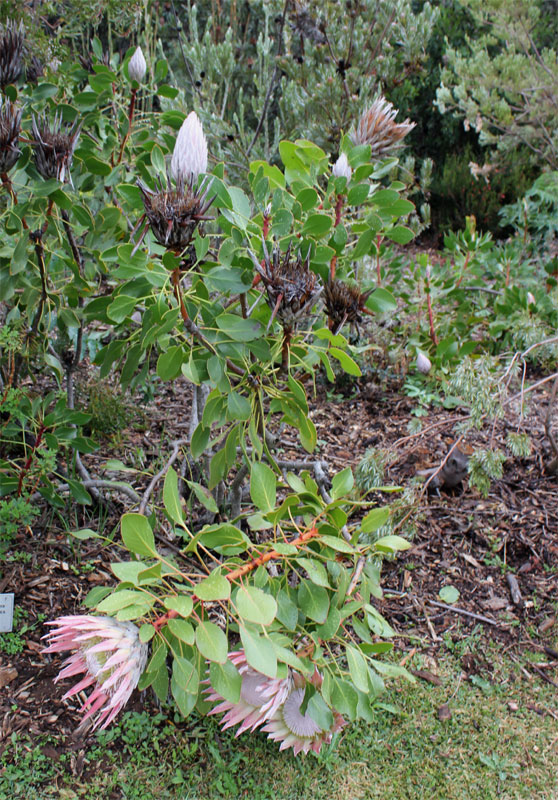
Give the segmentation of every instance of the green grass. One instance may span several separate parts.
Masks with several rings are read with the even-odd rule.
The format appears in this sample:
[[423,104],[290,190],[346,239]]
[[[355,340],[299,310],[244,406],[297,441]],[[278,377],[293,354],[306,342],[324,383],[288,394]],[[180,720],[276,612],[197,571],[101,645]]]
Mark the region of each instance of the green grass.
[[[488,656],[493,670],[471,680],[461,678],[459,661],[447,652],[438,665],[442,686],[432,686],[423,682],[393,684],[389,700],[400,709],[397,715],[379,709],[375,725],[357,724],[346,728],[341,740],[317,756],[296,757],[282,753],[262,734],[244,735],[235,740],[233,733],[221,731],[215,719],[178,720],[160,713],[152,718],[145,713],[124,713],[119,725],[97,735],[95,746],[84,753],[83,769],[76,770],[76,749],[64,751],[65,743],[54,738],[38,743],[13,738],[3,756],[5,767],[0,773],[0,800],[63,798],[146,800],[193,800],[246,797],[250,800],[375,800],[493,800],[558,800],[558,723],[554,717],[528,709],[528,705],[557,712],[558,693],[553,687],[536,681],[528,682],[515,662],[502,662],[494,647]],[[448,702],[452,719],[441,721],[438,716],[438,708]],[[50,744],[63,753],[58,761],[46,756]],[[516,703],[518,711],[509,710],[508,703]],[[421,666],[419,655],[414,666]]]

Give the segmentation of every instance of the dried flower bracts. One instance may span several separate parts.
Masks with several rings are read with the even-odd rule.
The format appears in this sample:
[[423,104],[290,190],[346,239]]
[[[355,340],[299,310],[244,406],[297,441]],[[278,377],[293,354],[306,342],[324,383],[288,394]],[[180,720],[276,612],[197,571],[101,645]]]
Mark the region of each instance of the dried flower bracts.
[[272,310],[272,319],[277,317],[285,328],[292,330],[296,322],[308,314],[321,293],[322,289],[317,282],[316,275],[309,269],[310,251],[304,261],[298,253],[295,257],[291,253],[291,244],[283,255],[278,247],[274,247],[271,258],[263,240],[264,259],[261,265],[254,253],[250,251],[252,261],[266,288],[268,303]]
[[36,168],[41,176],[46,179],[55,178],[63,182],[67,181],[71,182],[70,171],[74,152],[77,145],[82,124],[78,119],[72,124],[62,123],[61,113],[55,113],[52,125],[50,125],[46,116],[40,117],[32,116],[32,129],[34,140],[33,148]]
[[403,138],[416,126],[407,119],[402,123],[396,123],[395,118],[398,112],[384,97],[378,97],[370,108],[363,112],[355,130],[351,133],[351,139],[354,145],[371,145],[371,158],[380,158],[390,156],[403,145]]
[[330,279],[324,288],[324,303],[331,329],[337,331],[347,322],[353,326],[357,326],[362,320],[362,313],[369,313],[365,305],[372,291],[361,293],[357,286],[351,286],[339,280]]
[[125,705],[137,684],[147,662],[148,646],[140,642],[137,627],[130,622],[120,622],[110,617],[102,616],[76,615],[62,617],[48,624],[58,627],[46,635],[49,645],[43,652],[50,653],[72,650],[73,654],[65,662],[55,682],[84,672],[84,677],[65,694],[63,699],[67,699],[93,685],[93,690],[81,708],[85,713],[83,721],[96,716],[93,727],[106,728]]
[[158,242],[166,248],[179,252],[183,251],[190,243],[200,220],[209,219],[205,215],[215,197],[208,198],[211,182],[204,182],[198,190],[194,190],[192,183],[186,183],[180,179],[174,189],[169,174],[167,174],[167,189],[164,188],[161,179],[155,192],[140,180],[136,181],[141,192],[147,218],[152,231]]
[[20,77],[23,67],[23,61],[25,37],[25,29],[22,22],[18,24],[12,20],[8,20],[4,25],[0,24],[0,87],[3,89],[8,85],[15,82]]
[[13,103],[4,102],[0,110],[0,173],[6,173],[14,166],[18,159],[21,152],[18,145],[21,123],[21,110],[17,109]]

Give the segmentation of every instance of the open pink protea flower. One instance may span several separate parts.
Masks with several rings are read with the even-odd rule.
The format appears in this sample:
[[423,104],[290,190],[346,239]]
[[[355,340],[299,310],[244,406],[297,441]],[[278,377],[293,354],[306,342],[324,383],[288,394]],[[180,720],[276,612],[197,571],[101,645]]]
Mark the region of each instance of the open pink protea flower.
[[360,118],[355,130],[351,133],[351,139],[354,145],[371,145],[371,157],[375,159],[384,158],[391,155],[403,145],[403,139],[416,125],[408,119],[401,123],[396,123],[395,118],[398,112],[384,97],[379,97],[374,102],[371,107],[364,111]]
[[222,720],[224,730],[241,722],[235,735],[238,736],[246,730],[254,730],[272,717],[288,695],[290,683],[289,678],[279,679],[272,679],[253,669],[248,665],[243,649],[229,653],[229,660],[236,666],[242,677],[242,684],[239,702],[235,704],[225,699],[210,686],[206,691],[208,695],[208,700],[214,702],[221,701],[208,714],[214,714],[226,712]]
[[57,626],[57,630],[50,631],[44,638],[48,638],[49,646],[42,651],[48,653],[70,650],[76,651],[65,661],[56,681],[85,672],[84,677],[64,695],[62,699],[70,698],[93,684],[94,689],[82,706],[82,712],[89,707],[84,716],[84,721],[98,713],[93,729],[99,726],[106,728],[125,705],[137,684],[147,662],[148,646],[140,642],[137,627],[129,622],[121,622],[106,616],[75,615],[62,617],[46,624]]
[[[290,682],[289,693],[285,701],[276,711],[262,730],[268,733],[270,739],[280,742],[280,751],[292,747],[295,755],[301,752],[306,754],[312,749],[317,755],[324,743],[328,743],[332,740],[333,734],[345,727],[346,722],[338,712],[333,711],[333,723],[329,729],[323,729],[308,713],[302,714],[300,710],[305,694],[305,678],[295,673]],[[309,681],[318,687],[322,685],[322,677],[317,670]]]

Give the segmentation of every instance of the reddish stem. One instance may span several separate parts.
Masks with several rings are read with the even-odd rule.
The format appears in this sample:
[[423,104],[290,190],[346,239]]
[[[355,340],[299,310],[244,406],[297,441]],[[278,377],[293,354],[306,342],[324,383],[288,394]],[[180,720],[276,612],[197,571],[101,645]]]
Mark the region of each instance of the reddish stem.
[[377,251],[376,262],[377,282],[377,286],[381,286],[381,280],[380,257],[380,249],[383,238],[382,236],[378,234],[376,239]]
[[138,89],[132,88],[131,93],[130,103],[128,113],[128,129],[123,139],[121,146],[117,163],[118,165],[121,161],[123,156],[123,152],[127,141],[131,133],[137,92]]
[[430,284],[428,278],[426,280],[426,294],[428,314],[430,331],[430,337],[434,345],[437,346],[438,344],[438,338],[436,334],[434,323],[433,313],[430,292]]
[[44,424],[41,424],[34,444],[25,464],[21,469],[18,484],[17,493],[17,497],[20,497],[22,492],[24,478],[31,466],[34,455],[41,442],[45,428]]
[[[466,256],[462,271],[462,274],[458,281],[456,285],[457,289],[460,285],[465,275],[469,262],[471,255],[469,251],[466,255]],[[506,286],[508,285],[507,280],[506,278]],[[508,271],[509,269],[509,261],[508,263]]]

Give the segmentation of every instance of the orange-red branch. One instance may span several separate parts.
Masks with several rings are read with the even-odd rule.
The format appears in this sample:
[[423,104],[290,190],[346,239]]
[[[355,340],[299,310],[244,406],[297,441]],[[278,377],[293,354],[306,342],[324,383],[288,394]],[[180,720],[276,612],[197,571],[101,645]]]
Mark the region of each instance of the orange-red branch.
[[[225,576],[231,583],[243,577],[252,571],[272,560],[282,558],[281,554],[275,550],[271,550],[264,554],[231,571]],[[295,539],[287,543],[299,547],[303,545],[311,539],[320,535],[318,531],[314,526]],[[178,617],[178,611],[170,610],[158,618],[152,623],[155,629],[159,630],[172,619]]]
[[[275,550],[271,550],[240,567],[230,572],[226,575],[227,579],[231,582],[237,580],[255,569],[271,560],[281,558],[281,554]],[[288,543],[298,547],[320,534],[314,526],[300,536]]]

